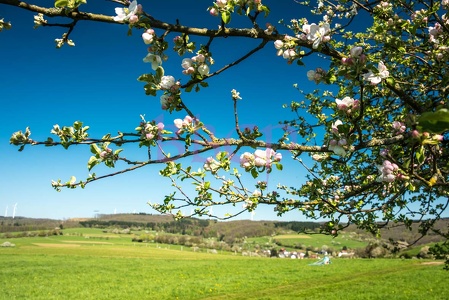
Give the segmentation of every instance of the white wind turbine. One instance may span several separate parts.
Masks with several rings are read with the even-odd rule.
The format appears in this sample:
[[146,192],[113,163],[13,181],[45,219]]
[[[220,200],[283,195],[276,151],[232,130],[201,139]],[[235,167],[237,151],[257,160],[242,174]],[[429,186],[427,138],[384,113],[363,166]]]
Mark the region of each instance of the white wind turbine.
[[13,211],[12,218],[14,219],[15,218],[16,208],[18,203],[15,203],[14,208],[13,206]]

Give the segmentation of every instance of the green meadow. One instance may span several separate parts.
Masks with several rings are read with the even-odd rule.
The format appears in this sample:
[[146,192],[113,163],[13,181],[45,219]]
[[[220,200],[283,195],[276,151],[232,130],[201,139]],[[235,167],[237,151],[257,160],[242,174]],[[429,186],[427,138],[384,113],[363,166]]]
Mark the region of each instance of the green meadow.
[[316,260],[308,260],[250,257],[225,253],[193,252],[193,248],[149,243],[132,243],[129,235],[107,235],[98,230],[66,230],[64,235],[47,237],[19,238],[7,240],[16,247],[0,247],[0,299],[447,299],[447,287],[449,283],[449,275],[438,261],[387,259],[333,259],[330,265],[310,266]]

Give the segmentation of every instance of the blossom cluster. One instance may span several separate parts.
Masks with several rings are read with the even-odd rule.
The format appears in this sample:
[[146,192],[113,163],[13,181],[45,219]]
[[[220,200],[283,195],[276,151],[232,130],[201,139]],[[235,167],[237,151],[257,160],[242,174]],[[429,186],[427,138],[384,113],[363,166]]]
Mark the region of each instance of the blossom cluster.
[[[351,67],[355,67],[358,70],[363,68],[367,61],[367,56],[363,52],[363,48],[359,46],[353,46],[350,51],[349,57],[343,57],[341,61],[342,65]],[[389,72],[383,61],[379,61],[376,72],[370,70],[367,72],[362,74],[365,81],[369,81],[371,85],[376,85],[380,83],[384,79],[389,78]]]
[[388,160],[384,160],[382,164],[382,165],[377,166],[378,170],[379,170],[380,174],[377,179],[378,182],[386,182],[390,183],[394,181],[397,177],[398,166],[394,163],[393,163]]
[[240,163],[241,167],[245,168],[246,171],[250,170],[254,167],[260,167],[268,169],[266,170],[271,170],[272,164],[280,162],[282,158],[282,154],[276,152],[270,148],[265,149],[267,150],[262,150],[258,149],[254,153],[244,152],[240,157]]
[[114,154],[113,155],[113,150],[107,147],[99,154],[99,157],[104,160],[110,159],[112,158]]
[[304,24],[302,27],[303,35],[302,33],[299,37],[300,39],[309,41],[312,45],[313,50],[314,49],[318,49],[320,45],[329,41],[331,33],[330,26],[328,23],[323,23],[319,25],[313,23],[311,24]]
[[221,166],[220,162],[219,162],[212,157],[208,157],[206,160],[205,164],[204,162],[203,168],[207,171],[209,171],[213,174],[217,174],[216,173],[221,167]]
[[317,84],[321,82],[326,75],[326,71],[321,68],[317,68],[314,70],[309,70],[307,73],[308,80],[313,81]]
[[37,29],[39,27],[47,24],[47,20],[44,19],[44,15],[41,13],[40,13],[34,16],[34,29]]
[[210,56],[207,56],[201,53],[198,53],[197,55],[191,58],[184,58],[182,61],[181,65],[183,69],[182,73],[186,75],[189,75],[197,73],[196,72],[202,76],[206,76],[209,74],[210,70],[208,63],[213,65],[214,61]]
[[406,131],[406,127],[404,123],[399,121],[394,121],[392,124],[393,130],[394,128],[394,133],[397,134],[401,134],[405,132]]
[[[255,6],[258,11],[261,5],[262,5],[262,1],[260,0],[236,0],[232,1],[226,0],[216,0],[213,6],[208,8],[210,15],[214,16],[218,16],[221,12],[227,9],[229,10],[233,10],[233,9],[232,5],[236,5],[248,7],[252,7]],[[231,6],[232,7],[227,7],[227,6]]]
[[346,57],[342,58],[342,64],[347,65],[363,65],[366,63],[367,59],[366,55],[363,52],[363,48],[358,46],[353,46],[355,47],[351,48],[349,57]]
[[348,114],[350,114],[355,111],[359,109],[359,104],[360,106],[359,100],[358,100],[347,96],[342,99],[338,99],[338,97],[335,101],[337,105],[338,110],[342,111]]
[[120,22],[127,21],[131,24],[137,23],[137,22],[139,18],[138,16],[142,13],[142,5],[138,4],[136,0],[133,0],[130,4],[129,6],[124,8],[120,7],[115,8],[115,11],[116,15],[113,19],[115,20],[113,21]]
[[181,134],[185,132],[186,131],[192,133],[201,127],[202,125],[199,119],[191,117],[192,116],[187,115],[184,119],[175,119],[174,122],[175,127],[178,128],[177,134]]
[[343,125],[342,121],[341,120],[337,120],[332,124],[331,129],[331,131],[334,136],[334,138],[329,141],[329,145],[328,146],[329,150],[333,151],[336,155],[344,157],[345,155],[346,157],[346,149],[348,144],[347,140],[342,134],[339,129],[339,126]]
[[296,58],[298,57],[298,55],[295,48],[296,47],[293,38],[287,35],[284,37],[284,41],[280,40],[276,40],[274,43],[274,46],[277,50],[277,56],[281,56],[285,59],[290,63]]
[[149,122],[145,123],[146,122],[142,122],[140,126],[136,129],[140,130],[143,139],[150,140],[161,140],[165,125],[161,122],[157,123],[157,124]]

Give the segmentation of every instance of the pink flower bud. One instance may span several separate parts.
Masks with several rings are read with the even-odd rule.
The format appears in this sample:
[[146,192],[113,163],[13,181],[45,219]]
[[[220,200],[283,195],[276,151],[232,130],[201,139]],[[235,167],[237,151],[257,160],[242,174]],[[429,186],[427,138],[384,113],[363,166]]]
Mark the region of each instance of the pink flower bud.
[[134,24],[138,22],[139,18],[137,15],[132,15],[129,19],[129,23],[132,24]]
[[218,16],[218,12],[215,8],[211,8],[209,12],[210,14],[210,15],[214,16]]

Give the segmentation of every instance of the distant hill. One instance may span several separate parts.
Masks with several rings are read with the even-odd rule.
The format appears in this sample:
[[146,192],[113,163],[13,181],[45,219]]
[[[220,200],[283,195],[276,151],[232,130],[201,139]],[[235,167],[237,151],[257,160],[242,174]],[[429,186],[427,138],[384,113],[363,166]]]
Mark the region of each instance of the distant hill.
[[9,232],[29,231],[48,230],[53,229],[57,227],[76,227],[80,224],[76,221],[64,221],[51,219],[41,218],[28,218],[19,216],[13,217],[0,217],[0,233]]
[[[170,233],[215,238],[230,244],[246,237],[253,237],[268,236],[288,233],[309,231],[318,232],[321,222],[297,222],[237,220],[233,221],[222,221],[188,218],[176,222],[171,216],[165,215],[139,214],[105,214],[99,215],[95,218],[78,218],[65,220],[39,219],[19,217],[11,218],[0,217],[0,232],[32,231],[53,229],[60,226],[64,228],[85,227],[108,228],[112,227],[142,229],[160,231]],[[381,230],[382,239],[388,240],[403,241],[410,244],[420,238],[419,229],[420,222],[412,223],[412,230],[408,230],[402,224],[396,224]],[[418,241],[417,245],[441,241],[441,237],[433,233],[429,234]],[[370,234],[351,225],[344,232],[354,232],[367,238],[373,238]],[[443,219],[438,221],[435,227],[441,229],[447,229],[449,225],[449,219]]]
[[[410,244],[420,239],[416,244],[418,245],[442,241],[442,237],[434,232],[428,232],[425,236],[421,238],[421,234],[419,232],[420,222],[413,222],[411,230],[407,229],[405,225],[401,223],[392,224],[381,230],[381,235],[382,239],[398,241],[402,241],[406,242]],[[434,227],[444,232],[448,230],[449,226],[449,218],[442,218],[436,222]],[[360,234],[367,234],[365,231],[358,229],[353,225],[351,225],[345,230],[348,231],[356,232]]]

